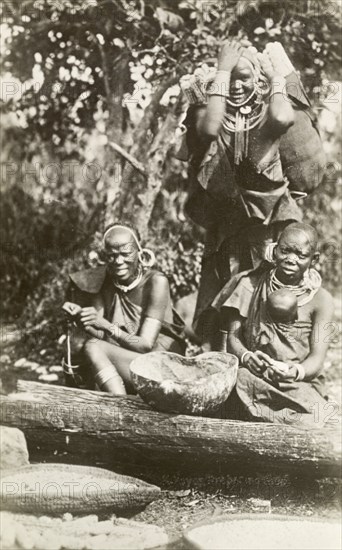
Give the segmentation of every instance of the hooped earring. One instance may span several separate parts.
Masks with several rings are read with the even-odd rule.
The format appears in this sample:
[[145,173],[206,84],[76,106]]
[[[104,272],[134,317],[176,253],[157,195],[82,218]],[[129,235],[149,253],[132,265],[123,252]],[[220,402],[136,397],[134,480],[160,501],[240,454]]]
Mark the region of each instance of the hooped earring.
[[152,250],[151,250],[147,248],[143,248],[138,253],[139,257],[139,261],[142,266],[146,268],[150,268],[151,267],[155,264],[156,260],[155,255]]
[[254,83],[255,89],[257,96],[262,98],[266,96],[270,91],[271,85],[270,87],[270,83],[266,77],[262,75],[260,75],[255,81]]
[[274,265],[275,263],[275,258],[274,256],[275,248],[277,244],[276,242],[274,242],[267,244],[267,245],[264,252],[264,259],[268,262]]
[[100,265],[104,265],[105,263],[98,252],[94,250],[91,250],[88,254],[87,260],[90,267],[96,267]]

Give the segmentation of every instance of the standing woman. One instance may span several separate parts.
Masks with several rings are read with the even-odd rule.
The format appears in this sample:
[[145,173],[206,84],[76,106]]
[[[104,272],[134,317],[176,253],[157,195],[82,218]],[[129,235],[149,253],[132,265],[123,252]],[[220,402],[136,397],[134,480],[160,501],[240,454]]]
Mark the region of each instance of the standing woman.
[[[268,243],[276,241],[279,234],[289,222],[302,220],[301,212],[288,189],[289,181],[284,177],[279,149],[280,139],[294,123],[294,111],[287,95],[285,78],[279,72],[281,62],[274,63],[274,48],[266,48],[263,54],[258,54],[254,48],[245,48],[237,41],[228,41],[223,45],[218,58],[218,69],[214,77],[203,87],[199,78],[183,78],[181,84],[191,103],[185,123],[187,130],[186,141],[191,164],[190,180],[192,188],[186,208],[191,218],[207,229],[199,293],[195,315],[198,333],[208,350],[214,347],[213,334],[217,333],[213,311],[208,309],[215,295],[234,274],[257,265],[261,260]],[[290,63],[284,51],[284,61]]]
[[[100,389],[115,395],[124,395],[131,389],[130,362],[141,354],[156,350],[184,353],[183,324],[172,307],[168,281],[165,275],[153,269],[154,255],[150,250],[141,248],[138,232],[131,226],[121,223],[114,223],[106,229],[103,238],[103,250],[105,265],[75,273],[70,276],[74,292],[79,295],[76,301],[80,307],[75,306],[76,313],[73,317],[77,326],[87,337],[82,346],[81,355],[92,375],[94,381]],[[69,309],[74,310],[71,303]],[[68,303],[63,308],[68,309]]]

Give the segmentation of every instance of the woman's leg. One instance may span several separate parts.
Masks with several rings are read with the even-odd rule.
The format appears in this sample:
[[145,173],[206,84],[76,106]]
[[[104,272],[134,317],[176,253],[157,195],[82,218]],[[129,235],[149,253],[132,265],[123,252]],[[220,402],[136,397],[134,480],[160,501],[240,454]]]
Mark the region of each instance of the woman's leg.
[[85,357],[91,368],[96,382],[102,390],[117,395],[123,395],[127,394],[124,382],[128,385],[131,385],[131,378],[129,366],[133,359],[139,356],[140,354],[125,349],[105,341],[96,339],[90,339],[85,344],[83,349]]

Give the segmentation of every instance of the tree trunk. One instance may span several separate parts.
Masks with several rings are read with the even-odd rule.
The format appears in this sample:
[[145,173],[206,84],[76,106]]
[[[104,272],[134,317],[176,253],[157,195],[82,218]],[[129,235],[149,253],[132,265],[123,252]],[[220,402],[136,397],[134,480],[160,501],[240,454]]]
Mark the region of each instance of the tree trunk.
[[92,392],[32,382],[19,381],[18,388],[21,393],[4,397],[1,404],[1,424],[20,428],[27,438],[31,460],[98,465],[133,474],[182,472],[192,475],[203,473],[249,472],[254,474],[258,471],[298,473],[315,476],[339,476],[341,471],[340,430],[310,429],[262,423],[243,422],[161,413],[152,409],[137,397],[111,397],[99,392]]
[[[141,122],[134,132],[134,144],[128,154],[136,161],[132,164],[129,160],[125,165],[118,195],[112,211],[112,220],[119,219],[124,219],[133,223],[137,226],[143,240],[148,236],[148,225],[155,201],[163,181],[163,169],[174,133],[176,129],[183,111],[181,107],[183,99],[181,96],[163,119],[154,136],[151,129],[153,125],[158,125],[160,106],[160,101],[167,89],[177,82],[178,78],[174,76],[162,84],[155,93],[148,107]],[[144,166],[144,171],[135,169],[137,164]]]
[[[109,117],[106,126],[106,132],[108,140],[121,144],[123,137],[123,127],[124,117],[123,100],[124,94],[127,90],[129,77],[129,55],[128,51],[121,54],[114,62],[108,61],[108,53],[101,48],[102,67],[104,74],[104,84],[106,92],[107,105],[109,113]],[[123,165],[121,156],[116,154],[108,146],[106,150],[104,175],[106,194],[106,206],[104,214],[104,224],[107,225],[111,220],[114,200],[118,193],[121,180]]]

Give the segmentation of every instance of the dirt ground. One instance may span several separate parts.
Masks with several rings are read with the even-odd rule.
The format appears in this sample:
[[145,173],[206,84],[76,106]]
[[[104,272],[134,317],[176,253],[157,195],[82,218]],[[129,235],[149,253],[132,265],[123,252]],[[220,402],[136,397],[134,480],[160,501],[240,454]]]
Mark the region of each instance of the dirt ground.
[[[171,541],[169,547],[173,549],[186,549],[186,545],[182,540],[182,532],[191,526],[204,521],[211,521],[224,513],[234,514],[249,513],[266,513],[323,518],[341,518],[341,485],[339,480],[324,479],[320,480],[300,479],[288,475],[276,476],[264,474],[253,477],[231,476],[212,476],[194,479],[164,475],[159,484],[163,490],[163,497],[135,516],[135,520],[148,523],[153,523],[166,529]],[[2,392],[13,389],[17,379],[38,380],[53,383],[62,383],[62,370],[48,350],[34,350],[30,356],[22,357],[19,346],[7,346],[1,350],[1,379],[3,383]],[[341,413],[342,392],[341,375],[342,341],[342,317],[341,302],[336,299],[336,310],[333,331],[325,367],[328,392],[331,400],[338,404]]]
[[[238,477],[227,477],[213,480],[211,489],[208,485],[209,481],[199,480],[195,481],[181,480],[177,484],[177,490],[173,489],[165,493],[164,498],[151,504],[142,512],[135,516],[135,520],[155,524],[165,528],[172,542],[171,548],[176,549],[187,548],[186,544],[180,539],[180,534],[190,527],[202,522],[210,522],[223,514],[262,513],[281,514],[314,518],[333,518],[337,520],[341,519],[340,490],[340,484],[335,481],[327,480],[316,481],[310,480],[301,480],[294,478],[269,476],[265,475],[254,478]],[[220,483],[223,489],[215,489]],[[185,486],[189,489],[178,489]]]

